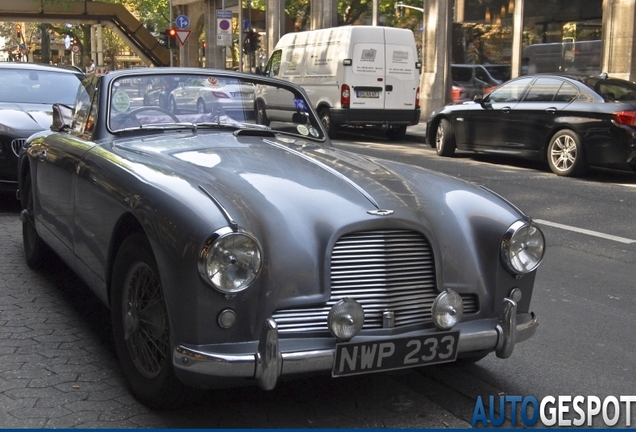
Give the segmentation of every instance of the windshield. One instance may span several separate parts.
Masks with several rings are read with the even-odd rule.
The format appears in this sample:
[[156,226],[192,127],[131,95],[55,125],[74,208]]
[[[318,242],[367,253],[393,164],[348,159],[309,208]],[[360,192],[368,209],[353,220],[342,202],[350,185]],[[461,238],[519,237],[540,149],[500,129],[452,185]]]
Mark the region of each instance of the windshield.
[[191,74],[177,73],[150,73],[118,77],[111,82],[109,93],[109,105],[108,128],[113,133],[140,130],[164,130],[178,128],[208,129],[223,128],[246,130],[250,133],[286,133],[317,139],[324,139],[318,120],[309,108],[309,103],[298,90],[283,83],[276,85],[265,83],[257,75],[252,78],[210,73]]
[[0,102],[25,103],[38,103],[51,105],[55,103],[60,103],[72,106],[74,104],[77,91],[81,83],[79,77],[74,74],[51,71],[12,68],[10,69],[0,69]]

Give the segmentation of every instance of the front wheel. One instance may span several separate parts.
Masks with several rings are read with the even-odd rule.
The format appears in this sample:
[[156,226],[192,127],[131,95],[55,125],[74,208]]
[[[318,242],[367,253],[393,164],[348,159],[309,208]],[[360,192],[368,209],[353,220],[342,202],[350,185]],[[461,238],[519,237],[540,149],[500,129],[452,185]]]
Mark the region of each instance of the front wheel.
[[174,97],[170,97],[169,101],[170,111],[174,114],[178,114],[179,112],[176,101]]
[[450,121],[446,119],[441,119],[438,125],[435,138],[436,150],[437,154],[441,156],[451,157],[455,154],[456,146],[454,133]]
[[548,145],[547,154],[548,163],[551,170],[558,175],[572,177],[584,174],[588,168],[586,157],[581,142],[581,138],[576,132],[569,130],[562,130],[555,134]]
[[152,408],[161,409],[176,407],[185,402],[186,387],[177,380],[171,361],[170,326],[166,306],[165,298],[156,262],[150,246],[145,236],[138,233],[130,236],[123,243],[114,262],[111,292],[111,314],[115,346],[120,364],[135,397]]

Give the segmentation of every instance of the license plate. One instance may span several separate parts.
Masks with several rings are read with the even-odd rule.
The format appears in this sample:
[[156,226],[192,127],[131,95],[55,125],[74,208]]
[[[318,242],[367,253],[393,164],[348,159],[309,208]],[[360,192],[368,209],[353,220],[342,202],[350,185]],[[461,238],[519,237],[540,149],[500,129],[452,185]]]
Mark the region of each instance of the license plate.
[[422,336],[402,338],[380,341],[337,343],[334,366],[332,372],[332,376],[344,376],[415,367],[455,361],[457,356],[457,347],[459,339],[459,331],[426,334]]
[[356,94],[358,98],[379,98],[379,92],[377,91],[356,91]]

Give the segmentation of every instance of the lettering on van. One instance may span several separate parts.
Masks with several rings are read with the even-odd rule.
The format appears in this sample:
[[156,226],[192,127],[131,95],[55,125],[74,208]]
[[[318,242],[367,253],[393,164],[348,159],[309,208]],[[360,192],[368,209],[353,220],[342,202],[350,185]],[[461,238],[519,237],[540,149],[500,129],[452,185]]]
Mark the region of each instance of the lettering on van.
[[360,62],[375,62],[376,57],[377,53],[377,50],[373,49],[364,49],[361,54]]
[[407,51],[393,51],[392,60],[393,63],[403,64],[407,64],[409,59],[409,52]]

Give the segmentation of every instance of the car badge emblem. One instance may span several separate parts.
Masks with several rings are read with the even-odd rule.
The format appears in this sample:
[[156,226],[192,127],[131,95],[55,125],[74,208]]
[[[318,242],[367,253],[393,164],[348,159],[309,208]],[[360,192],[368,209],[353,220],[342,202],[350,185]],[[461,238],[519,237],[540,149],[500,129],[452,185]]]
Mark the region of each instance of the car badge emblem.
[[366,213],[373,215],[380,216],[385,216],[392,215],[394,212],[394,210],[382,209],[379,209],[375,210],[370,210]]

